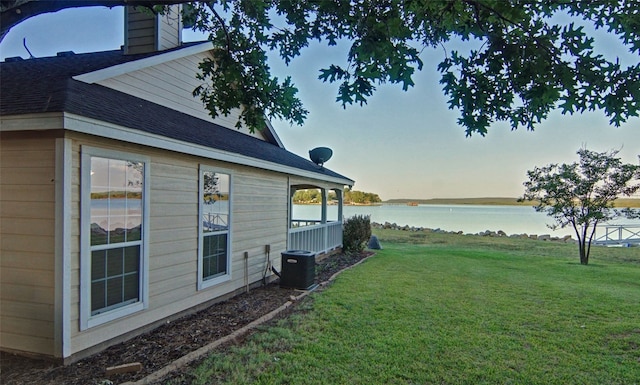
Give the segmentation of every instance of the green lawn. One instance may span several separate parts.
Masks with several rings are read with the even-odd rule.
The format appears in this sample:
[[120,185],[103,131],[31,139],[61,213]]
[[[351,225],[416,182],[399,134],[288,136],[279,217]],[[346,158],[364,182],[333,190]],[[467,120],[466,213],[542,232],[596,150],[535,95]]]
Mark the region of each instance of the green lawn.
[[640,248],[594,248],[589,266],[580,266],[576,246],[536,241],[390,231],[377,231],[385,249],[356,268],[341,274],[333,285],[301,304],[302,311],[277,326],[262,330],[240,347],[214,354],[193,371],[197,383],[264,384],[634,384],[640,384]]

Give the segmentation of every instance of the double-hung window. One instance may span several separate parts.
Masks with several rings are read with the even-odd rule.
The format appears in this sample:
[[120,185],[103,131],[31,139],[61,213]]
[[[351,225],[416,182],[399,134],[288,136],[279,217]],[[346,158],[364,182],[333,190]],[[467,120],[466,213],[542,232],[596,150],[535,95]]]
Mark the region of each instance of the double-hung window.
[[231,251],[230,231],[231,221],[231,175],[202,165],[200,169],[199,194],[199,254],[198,261],[199,265],[198,284],[199,289],[205,288],[218,283],[229,280],[231,276],[231,263],[230,259]]
[[148,266],[147,256],[148,198],[148,158],[131,154],[88,147],[82,147],[81,217],[81,328],[83,329],[107,322],[146,308],[148,294],[147,286]]

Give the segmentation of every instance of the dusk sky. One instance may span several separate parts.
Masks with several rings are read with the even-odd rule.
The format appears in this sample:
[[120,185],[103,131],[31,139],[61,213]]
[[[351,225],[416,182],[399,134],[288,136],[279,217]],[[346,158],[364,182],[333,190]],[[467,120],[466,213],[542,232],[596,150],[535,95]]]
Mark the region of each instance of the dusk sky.
[[[596,151],[619,149],[624,162],[637,164],[640,151],[640,118],[633,118],[620,127],[611,126],[601,111],[567,117],[555,112],[532,132],[524,130],[511,131],[507,124],[494,124],[485,138],[477,134],[467,139],[463,127],[457,125],[458,111],[448,109],[447,99],[442,92],[436,65],[445,55],[443,48],[435,50],[425,49],[422,55],[425,64],[423,70],[414,77],[416,86],[404,93],[400,86],[382,85],[364,108],[356,105],[343,109],[335,100],[338,85],[318,81],[319,70],[331,64],[344,64],[347,45],[332,47],[317,44],[308,48],[288,68],[276,60],[271,63],[274,74],[281,78],[290,75],[298,88],[300,97],[310,113],[304,127],[292,126],[284,122],[272,122],[287,149],[306,158],[310,149],[320,146],[332,147],[335,155],[324,166],[356,180],[355,189],[379,194],[382,199],[403,198],[516,197],[522,195],[527,170],[551,163],[573,162],[577,160],[576,150],[583,146]],[[23,37],[34,57],[52,56],[61,50],[79,53],[118,49],[123,43],[123,9],[97,7],[63,11],[34,17],[13,28],[0,45],[0,57],[30,57],[23,45]],[[637,55],[631,55],[614,39],[605,37],[597,43],[615,49],[609,53],[620,57],[623,65],[626,60],[638,60]],[[185,31],[182,38],[186,41],[202,40],[201,36]]]

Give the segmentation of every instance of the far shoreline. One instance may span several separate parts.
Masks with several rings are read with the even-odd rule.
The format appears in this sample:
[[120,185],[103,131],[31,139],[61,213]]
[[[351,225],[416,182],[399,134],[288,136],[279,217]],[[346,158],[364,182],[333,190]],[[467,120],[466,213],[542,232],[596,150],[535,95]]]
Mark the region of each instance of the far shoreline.
[[[421,199],[390,199],[382,202],[385,204],[400,204],[413,205],[417,204],[426,205],[488,205],[511,206],[534,206],[536,202],[528,201],[519,201],[518,198],[506,197],[482,197],[478,198],[443,198]],[[640,208],[640,199],[622,198],[615,201],[615,207],[621,207]]]
[[[410,206],[425,205],[483,205],[506,206],[534,206],[536,202],[528,201],[519,201],[518,198],[506,197],[482,197],[478,198],[442,198],[420,199],[407,199],[403,198],[397,199],[390,199],[382,202],[370,203],[343,203],[344,206],[369,206],[392,205],[406,205]],[[616,201],[614,206],[619,207],[640,208],[640,199],[628,198],[621,198]],[[301,205],[320,205],[320,202],[294,202],[294,204]],[[329,202],[328,205],[336,205],[338,202]]]
[[424,205],[490,205],[513,206],[533,206],[534,202],[527,201],[525,202],[519,202],[518,198],[506,197],[477,197],[473,198],[441,198],[419,199],[408,199],[404,198],[396,199],[390,199],[382,202],[386,204],[402,204],[413,205],[417,204]]

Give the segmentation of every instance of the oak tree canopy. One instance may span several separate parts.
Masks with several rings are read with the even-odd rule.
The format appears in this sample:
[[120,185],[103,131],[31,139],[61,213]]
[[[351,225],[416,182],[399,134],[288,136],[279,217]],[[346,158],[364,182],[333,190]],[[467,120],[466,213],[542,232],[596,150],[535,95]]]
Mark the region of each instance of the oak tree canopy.
[[[339,84],[336,101],[344,106],[367,103],[379,84],[392,83],[406,90],[414,85],[414,74],[423,67],[423,58],[435,52],[445,57],[436,67],[441,74],[440,82],[450,108],[460,110],[458,123],[464,127],[467,135],[475,133],[485,135],[492,123],[506,121],[513,128],[533,129],[555,109],[570,114],[593,110],[602,110],[614,126],[638,115],[640,96],[640,59],[622,64],[594,48],[593,29],[599,29],[614,37],[636,59],[640,58],[640,0],[351,0],[294,1],[290,0],[219,0],[215,1],[111,0],[61,1],[1,0],[0,38],[21,21],[35,15],[71,7],[133,5],[146,7],[153,12],[162,12],[171,4],[184,3],[183,16],[185,24],[208,35],[217,48],[212,59],[201,63],[203,86],[193,91],[203,101],[212,116],[229,113],[232,108],[242,108],[241,121],[252,129],[261,129],[264,116],[282,119],[294,124],[302,124],[308,115],[290,78],[279,79],[271,74],[266,57],[275,55],[288,64],[314,40],[332,47],[341,41],[351,45],[344,63],[330,65],[319,72],[320,81]],[[450,48],[457,41],[476,41],[478,47],[465,52]]]

